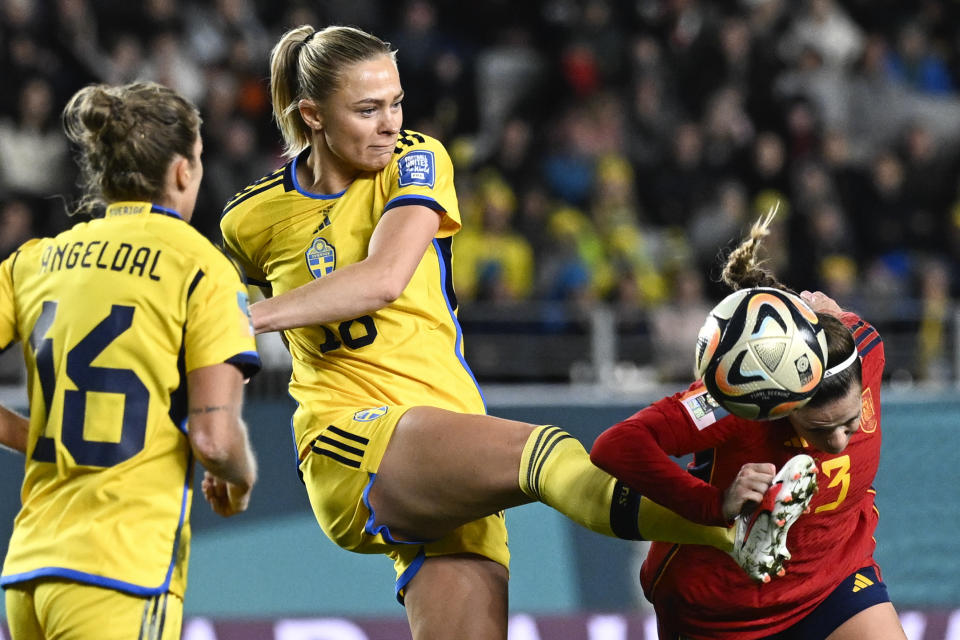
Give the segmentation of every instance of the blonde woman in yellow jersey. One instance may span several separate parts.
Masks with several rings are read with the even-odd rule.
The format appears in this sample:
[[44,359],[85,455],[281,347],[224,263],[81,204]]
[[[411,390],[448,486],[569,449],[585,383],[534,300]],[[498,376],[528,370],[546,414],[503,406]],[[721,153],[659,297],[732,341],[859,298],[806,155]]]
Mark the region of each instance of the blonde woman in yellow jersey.
[[76,144],[87,191],[80,209],[106,204],[105,217],[75,226],[53,238],[30,240],[0,265],[0,349],[22,340],[28,374],[30,420],[0,408],[0,442],[26,454],[21,508],[16,518],[0,581],[6,591],[6,611],[13,640],[80,640],[179,639],[189,554],[193,459],[206,467],[202,490],[214,510],[225,517],[245,511],[257,472],[241,415],[243,381],[259,368],[243,282],[230,260],[189,224],[203,173],[197,108],[171,90],[149,82],[116,87],[93,85],[78,91],[62,114],[67,135]]
[[583,445],[559,428],[526,424],[485,415],[484,399],[464,358],[454,290],[450,275],[451,238],[461,226],[451,162],[442,144],[426,135],[401,129],[403,95],[393,50],[378,38],[357,29],[335,26],[318,31],[303,25],[284,34],[270,56],[273,107],[291,162],[240,191],[226,207],[221,224],[226,246],[242,264],[250,281],[273,296],[250,307],[256,332],[283,331],[294,363],[289,390],[299,404],[292,421],[302,476],[318,522],[334,543],[358,553],[386,553],[395,560],[397,596],[405,605],[414,638],[506,638],[508,558],[504,509],[539,499],[596,532],[623,537],[694,542],[731,548],[726,528],[698,527],[640,497],[591,464]]

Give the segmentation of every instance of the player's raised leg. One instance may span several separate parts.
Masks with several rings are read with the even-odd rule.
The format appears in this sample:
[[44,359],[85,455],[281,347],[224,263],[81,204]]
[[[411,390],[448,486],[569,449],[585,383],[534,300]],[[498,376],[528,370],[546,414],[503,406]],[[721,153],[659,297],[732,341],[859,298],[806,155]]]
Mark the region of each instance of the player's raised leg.
[[[398,423],[381,462],[368,498],[379,523],[388,525],[393,535],[412,540],[438,539],[464,523],[537,499],[596,533],[630,539],[657,539],[709,545],[728,551],[732,545],[727,528],[701,526],[679,518],[665,518],[665,510],[635,494],[593,464],[580,442],[558,427],[540,426],[484,415],[463,414],[430,407],[416,407],[407,411]],[[628,495],[613,497],[618,488]]]

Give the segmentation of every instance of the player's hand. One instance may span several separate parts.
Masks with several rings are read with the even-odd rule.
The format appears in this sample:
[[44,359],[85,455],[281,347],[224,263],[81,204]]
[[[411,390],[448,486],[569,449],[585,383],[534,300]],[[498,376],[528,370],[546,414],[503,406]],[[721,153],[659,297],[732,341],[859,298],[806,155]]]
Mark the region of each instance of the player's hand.
[[245,511],[248,507],[250,495],[250,489],[226,481],[206,471],[202,484],[202,493],[215,513],[224,517],[229,517]]
[[800,294],[801,299],[805,301],[815,312],[823,313],[838,316],[842,313],[841,307],[831,298],[820,291],[812,292],[804,290]]
[[763,500],[764,495],[771,485],[776,474],[776,466],[770,463],[748,463],[743,465],[732,483],[724,493],[723,510],[723,515],[728,522],[746,510],[750,510]]

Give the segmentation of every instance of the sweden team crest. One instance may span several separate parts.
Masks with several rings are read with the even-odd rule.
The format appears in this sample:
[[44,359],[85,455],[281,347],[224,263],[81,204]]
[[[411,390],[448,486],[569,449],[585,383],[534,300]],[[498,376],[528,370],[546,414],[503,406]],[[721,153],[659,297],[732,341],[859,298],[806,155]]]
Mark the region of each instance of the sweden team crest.
[[373,408],[356,412],[354,415],[354,421],[367,422],[375,420],[386,414],[388,410],[388,406],[380,406],[382,407]]
[[308,268],[315,279],[329,274],[335,269],[336,263],[336,253],[335,248],[322,238],[315,238],[310,246],[305,253],[305,257]]

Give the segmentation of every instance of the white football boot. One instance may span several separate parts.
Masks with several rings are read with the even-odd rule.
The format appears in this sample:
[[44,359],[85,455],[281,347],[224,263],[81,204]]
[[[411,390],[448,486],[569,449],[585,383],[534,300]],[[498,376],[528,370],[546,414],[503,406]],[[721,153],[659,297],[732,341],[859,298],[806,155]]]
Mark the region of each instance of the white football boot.
[[762,502],[749,514],[737,516],[734,548],[731,554],[735,560],[753,579],[766,583],[776,576],[781,576],[785,574],[784,564],[791,556],[787,546],[787,536],[789,528],[801,515],[809,511],[809,503],[817,489],[817,467],[812,457],[802,453],[788,460],[775,477]]

